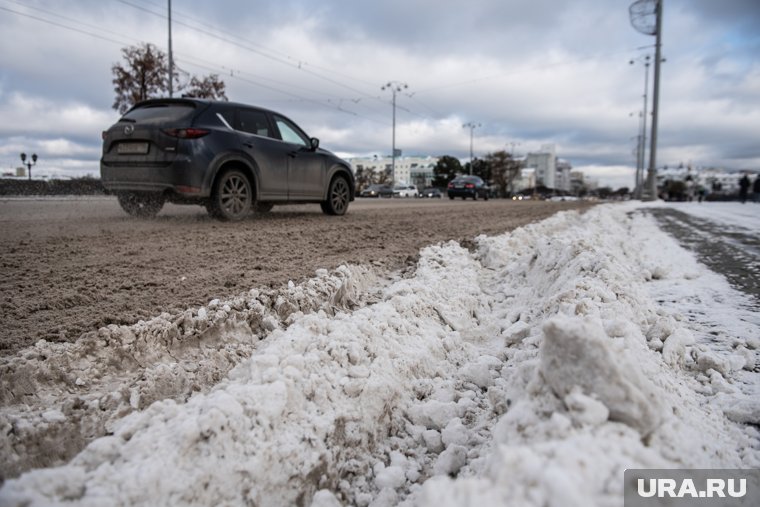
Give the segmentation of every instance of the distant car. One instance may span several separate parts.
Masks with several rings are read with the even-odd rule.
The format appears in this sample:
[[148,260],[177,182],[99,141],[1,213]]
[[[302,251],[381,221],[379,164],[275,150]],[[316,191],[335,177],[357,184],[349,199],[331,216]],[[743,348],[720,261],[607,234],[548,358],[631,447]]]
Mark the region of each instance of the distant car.
[[439,188],[431,187],[426,187],[428,188],[424,188],[420,194],[420,197],[429,198],[442,198],[443,195]]
[[155,99],[137,103],[103,134],[103,147],[100,167],[103,186],[117,196],[120,206],[130,215],[147,217],[156,215],[166,202],[205,205],[210,215],[223,220],[242,220],[253,210],[264,212],[281,203],[319,203],[325,214],[344,215],[354,197],[354,178],[349,163],[319,147],[319,139],[311,138],[291,120],[274,111],[230,102],[183,98],[179,99]]
[[373,184],[363,190],[359,193],[359,197],[368,197],[372,198],[385,197],[393,197],[393,189],[389,185],[379,184]]
[[406,198],[411,197],[418,197],[419,193],[417,187],[414,185],[397,185],[393,191],[393,196],[396,197]]
[[476,200],[480,197],[487,201],[489,197],[489,190],[484,180],[477,176],[467,175],[469,176],[459,176],[454,179],[448,184],[447,193],[450,199],[460,196],[463,200],[469,197]]

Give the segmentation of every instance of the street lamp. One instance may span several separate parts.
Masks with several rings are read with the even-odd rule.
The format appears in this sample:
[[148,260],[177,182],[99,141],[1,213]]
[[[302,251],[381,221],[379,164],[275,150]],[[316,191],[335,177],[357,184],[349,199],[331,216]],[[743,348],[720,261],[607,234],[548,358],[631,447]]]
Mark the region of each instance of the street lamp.
[[656,177],[656,155],[657,151],[660,83],[660,65],[663,60],[661,56],[662,36],[663,0],[637,0],[629,6],[631,24],[636,30],[643,34],[656,37],[655,48],[652,117],[649,166],[647,172],[646,194],[649,199],[653,200],[657,199]]
[[[650,55],[644,56],[645,74],[645,83],[643,99],[642,122],[640,140],[638,147],[637,161],[636,184],[634,192],[637,199],[640,199],[642,195],[643,174],[645,162],[646,148],[647,110],[648,106],[648,80],[650,61]],[[633,59],[628,63],[632,65],[637,61]]]
[[396,94],[409,87],[406,83],[395,81],[390,81],[381,87],[382,91],[389,89],[392,91],[393,126],[392,129],[392,158],[391,181],[391,186],[395,186],[395,160],[397,153],[395,145],[395,141],[396,137],[395,133],[396,117]]
[[26,153],[21,153],[20,156],[23,165],[25,165],[28,169],[29,180],[31,181],[31,167],[36,164],[38,157],[36,153],[31,155],[31,161],[27,162],[27,157]]
[[480,123],[468,122],[463,124],[463,128],[470,128],[470,157],[469,174],[472,174],[474,156],[473,158],[473,132],[476,127],[482,127]]

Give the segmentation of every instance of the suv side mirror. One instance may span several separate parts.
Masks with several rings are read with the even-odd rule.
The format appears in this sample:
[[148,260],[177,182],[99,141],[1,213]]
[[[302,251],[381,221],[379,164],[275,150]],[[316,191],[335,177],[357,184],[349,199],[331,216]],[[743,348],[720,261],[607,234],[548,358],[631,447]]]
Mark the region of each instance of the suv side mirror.
[[316,151],[319,147],[319,139],[314,137],[310,138],[311,148],[312,151]]

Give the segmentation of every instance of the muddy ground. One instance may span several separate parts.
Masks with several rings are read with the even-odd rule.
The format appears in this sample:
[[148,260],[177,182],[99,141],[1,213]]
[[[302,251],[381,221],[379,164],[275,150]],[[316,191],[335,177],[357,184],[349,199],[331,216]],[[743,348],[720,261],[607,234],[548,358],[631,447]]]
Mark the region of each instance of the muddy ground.
[[342,264],[369,264],[392,271],[412,262],[421,247],[450,239],[466,242],[479,234],[498,234],[544,218],[561,210],[587,208],[589,203],[491,200],[484,202],[415,199],[409,200],[356,200],[344,217],[328,217],[315,205],[275,207],[269,214],[254,216],[241,223],[223,223],[209,218],[201,207],[168,205],[154,220],[135,219],[124,215],[114,198],[6,199],[0,201],[0,320],[0,356],[7,356],[42,339],[53,342],[73,341],[83,334],[109,324],[129,324],[166,312],[173,313],[209,303],[214,298],[226,299],[258,287],[276,287],[310,278],[318,268],[334,269]]

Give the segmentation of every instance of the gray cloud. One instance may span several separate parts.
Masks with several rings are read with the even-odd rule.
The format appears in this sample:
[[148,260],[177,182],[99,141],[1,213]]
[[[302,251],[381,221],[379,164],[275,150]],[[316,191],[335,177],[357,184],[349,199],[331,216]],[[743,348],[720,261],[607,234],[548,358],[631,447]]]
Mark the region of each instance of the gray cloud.
[[[413,96],[398,95],[398,143],[405,153],[468,156],[469,138],[461,123],[476,120],[475,143],[482,150],[503,149],[509,142],[520,142],[519,151],[535,150],[544,142],[556,142],[559,154],[577,166],[591,166],[604,177],[622,174],[636,163],[631,153],[639,122],[628,115],[640,112],[644,67],[627,65],[629,59],[645,52],[654,39],[633,31],[628,20],[628,1],[578,0],[518,0],[357,2],[344,0],[263,2],[232,1],[220,2],[175,2],[174,51],[179,65],[193,74],[219,73],[227,84],[229,98],[280,110],[322,139],[324,147],[350,154],[390,152],[390,95],[379,86],[392,78],[408,82]],[[0,6],[52,21],[69,29],[0,9],[0,29],[15,47],[0,54],[0,164],[5,168],[17,163],[14,151],[19,139],[44,149],[49,160],[81,157],[85,164],[96,165],[100,131],[115,119],[110,67],[119,60],[122,45],[140,40],[166,46],[166,20],[121,2],[86,0],[66,3],[42,0],[32,3],[0,0]],[[756,1],[670,0],[666,1],[661,124],[661,162],[673,165],[690,155],[698,165],[723,165],[735,169],[760,166],[760,151],[751,135],[760,130],[760,40],[755,32],[760,13]],[[135,5],[159,13],[166,12],[163,0],[128,0]],[[208,35],[214,27],[224,28],[217,39]]]

